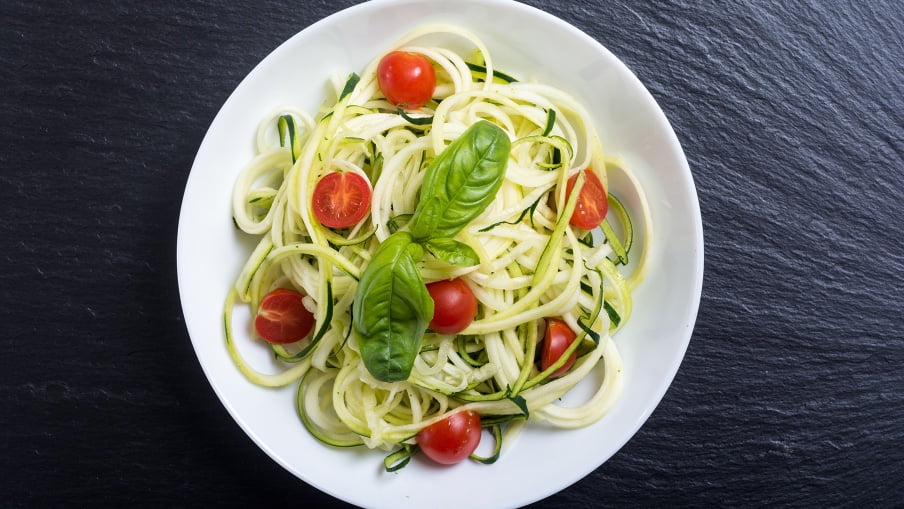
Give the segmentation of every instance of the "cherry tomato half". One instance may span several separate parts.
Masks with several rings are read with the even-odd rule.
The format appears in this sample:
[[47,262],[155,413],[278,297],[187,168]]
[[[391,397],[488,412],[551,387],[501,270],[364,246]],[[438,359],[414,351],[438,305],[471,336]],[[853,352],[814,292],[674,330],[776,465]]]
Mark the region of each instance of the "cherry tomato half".
[[398,51],[393,51],[384,56],[378,64],[377,73],[378,84],[386,99],[398,106],[408,109],[420,108],[432,98],[436,84],[436,77],[434,69],[427,58],[420,54]]
[[473,411],[459,411],[421,430],[416,436],[416,441],[422,451],[435,462],[442,464],[451,464],[458,463],[472,454],[479,444],[482,432],[479,414]]
[[282,288],[278,288],[267,294],[261,301],[254,323],[257,333],[265,340],[271,343],[284,344],[301,340],[309,334],[314,324],[314,318],[311,312],[304,307],[302,300],[302,294],[293,290]]
[[429,293],[434,302],[434,314],[428,326],[434,331],[443,334],[455,334],[465,329],[473,320],[477,312],[477,299],[471,290],[463,280],[459,278],[449,280],[441,280],[426,285]]
[[312,200],[313,210],[316,219],[322,224],[330,228],[345,228],[350,227],[361,221],[369,213],[372,192],[366,180],[358,174],[351,172],[331,172],[322,177],[315,187]]
[[[544,371],[561,358],[566,349],[575,341],[576,335],[564,321],[551,318],[547,320],[545,336],[542,344],[541,361],[541,370]],[[551,374],[549,378],[555,378],[560,376],[566,372],[574,363],[576,359],[576,352],[571,355],[564,365]]]
[[[570,223],[579,228],[590,230],[599,226],[605,218],[608,210],[608,200],[605,188],[595,173],[589,169],[584,169],[585,179],[578,198]],[[577,173],[568,180],[566,188],[566,196],[570,195],[577,178]]]

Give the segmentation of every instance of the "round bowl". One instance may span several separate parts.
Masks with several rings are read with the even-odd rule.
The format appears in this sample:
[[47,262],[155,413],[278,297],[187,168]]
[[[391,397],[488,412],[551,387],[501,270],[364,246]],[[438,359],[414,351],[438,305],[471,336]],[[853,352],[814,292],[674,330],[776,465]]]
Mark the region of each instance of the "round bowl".
[[[272,458],[303,481],[335,497],[359,506],[392,508],[451,507],[488,508],[522,506],[556,493],[599,467],[635,434],[660,402],[679,368],[692,333],[701,294],[703,267],[702,223],[692,176],[676,136],[655,100],[631,71],[597,41],[562,20],[530,6],[507,0],[379,0],[350,7],[310,26],[280,45],[247,75],[216,115],[199,149],[186,186],[179,224],[177,254],[179,288],[187,328],[202,369],[220,400],[247,435]],[[605,149],[620,156],[631,167],[648,197],[654,229],[648,276],[634,293],[634,314],[614,339],[624,359],[624,391],[616,405],[602,420],[584,429],[564,430],[529,424],[494,465],[466,462],[443,468],[417,458],[395,474],[383,471],[383,451],[332,448],[317,441],[303,428],[294,409],[295,385],[278,390],[257,387],[244,378],[229,358],[222,329],[223,301],[255,242],[234,228],[231,218],[231,191],[236,176],[253,154],[253,137],[259,121],[271,111],[287,105],[314,112],[324,98],[329,75],[357,72],[409,30],[430,22],[456,23],[477,35],[488,45],[497,67],[523,79],[547,83],[567,91],[583,103],[595,121]],[[258,369],[265,370],[272,361],[265,348],[250,348],[243,352]],[[238,332],[251,318],[238,312],[233,321]],[[615,175],[609,183],[616,192],[622,184]]]

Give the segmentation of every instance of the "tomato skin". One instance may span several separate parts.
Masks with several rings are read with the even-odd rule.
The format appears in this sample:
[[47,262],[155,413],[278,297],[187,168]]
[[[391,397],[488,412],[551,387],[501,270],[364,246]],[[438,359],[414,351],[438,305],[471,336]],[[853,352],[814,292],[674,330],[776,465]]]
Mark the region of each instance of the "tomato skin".
[[[605,188],[595,173],[590,168],[583,170],[585,177],[574,211],[569,223],[579,228],[590,230],[599,226],[605,218],[608,210],[608,198]],[[576,181],[578,173],[567,180],[566,191],[566,197],[570,195]]]
[[304,307],[301,293],[285,288],[278,288],[267,294],[261,301],[254,323],[255,328],[259,336],[266,341],[277,344],[285,344],[299,341],[308,335],[313,327],[314,321],[313,314]]
[[[563,321],[558,319],[548,318],[546,325],[546,330],[542,346],[541,357],[541,371],[544,371],[561,358],[566,349],[575,341],[576,335],[572,329]],[[574,363],[577,356],[575,351],[562,367],[553,372],[549,378],[557,378],[566,372]]]
[[353,226],[362,220],[368,214],[370,207],[372,192],[366,180],[355,172],[332,172],[325,175],[320,179],[315,187],[312,199],[312,206],[315,218],[323,225],[330,228],[347,228]]
[[418,109],[432,99],[436,84],[436,77],[434,69],[428,59],[420,54],[398,51],[393,51],[384,56],[379,63],[377,69],[377,77],[379,86],[387,100],[396,105],[408,109]]
[[482,432],[480,417],[478,413],[469,410],[457,412],[421,430],[416,436],[416,441],[422,451],[435,462],[447,465],[458,463],[472,454],[479,444]]
[[450,280],[442,280],[427,284],[427,289],[434,302],[434,314],[429,324],[430,329],[440,334],[455,334],[465,329],[473,320],[477,312],[477,299],[471,290],[461,278],[457,278]]

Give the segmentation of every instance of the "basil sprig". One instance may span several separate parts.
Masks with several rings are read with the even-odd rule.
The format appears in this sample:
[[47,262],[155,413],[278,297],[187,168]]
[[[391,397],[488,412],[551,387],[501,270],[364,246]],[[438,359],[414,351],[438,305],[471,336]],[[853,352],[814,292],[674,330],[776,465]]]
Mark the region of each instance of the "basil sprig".
[[355,293],[353,327],[365,367],[376,379],[387,382],[402,381],[408,378],[419,350],[422,338],[433,315],[434,304],[417,268],[425,249],[438,258],[454,265],[470,266],[479,263],[479,257],[470,246],[452,238],[471,221],[483,212],[495,196],[503,180],[511,146],[508,136],[501,128],[487,121],[479,121],[469,128],[438,155],[427,169],[420,193],[420,201],[409,223],[409,232],[399,231],[392,234],[378,247],[360,279]]

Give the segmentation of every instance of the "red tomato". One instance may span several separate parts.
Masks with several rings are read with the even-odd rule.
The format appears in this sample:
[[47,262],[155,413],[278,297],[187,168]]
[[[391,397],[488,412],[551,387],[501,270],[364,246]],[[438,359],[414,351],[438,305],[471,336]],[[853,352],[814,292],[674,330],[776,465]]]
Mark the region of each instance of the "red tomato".
[[358,174],[351,172],[333,172],[322,177],[315,187],[312,200],[313,210],[316,219],[322,224],[330,228],[345,228],[350,227],[361,221],[369,213],[372,192],[366,180]]
[[[575,341],[576,335],[563,320],[549,318],[547,321],[546,331],[542,346],[541,361],[541,370],[544,371],[561,358],[566,349]],[[576,359],[576,352],[571,355],[564,365],[551,374],[549,378],[555,378],[561,376],[572,366]]]
[[[608,200],[606,191],[596,174],[588,168],[584,170],[585,178],[570,223],[579,228],[590,230],[599,226],[605,218],[608,210]],[[566,188],[566,196],[569,196],[577,178],[577,173],[568,180]]]
[[473,411],[459,411],[421,430],[416,436],[416,441],[422,451],[435,462],[443,464],[451,464],[458,463],[472,454],[479,444],[481,437],[481,423],[479,414]]
[[384,56],[378,65],[377,72],[377,77],[380,88],[387,100],[398,106],[408,109],[420,108],[432,98],[436,84],[436,78],[434,69],[427,58],[420,54],[397,51],[393,51]]
[[433,331],[444,334],[455,334],[465,329],[473,320],[477,312],[477,299],[471,290],[461,278],[449,280],[441,280],[426,285],[429,293],[434,302],[434,314],[430,322],[429,326]]
[[299,341],[308,335],[314,325],[314,318],[311,312],[304,307],[301,294],[293,290],[282,288],[278,288],[265,296],[261,301],[254,323],[257,333],[265,340],[272,343],[283,344]]

